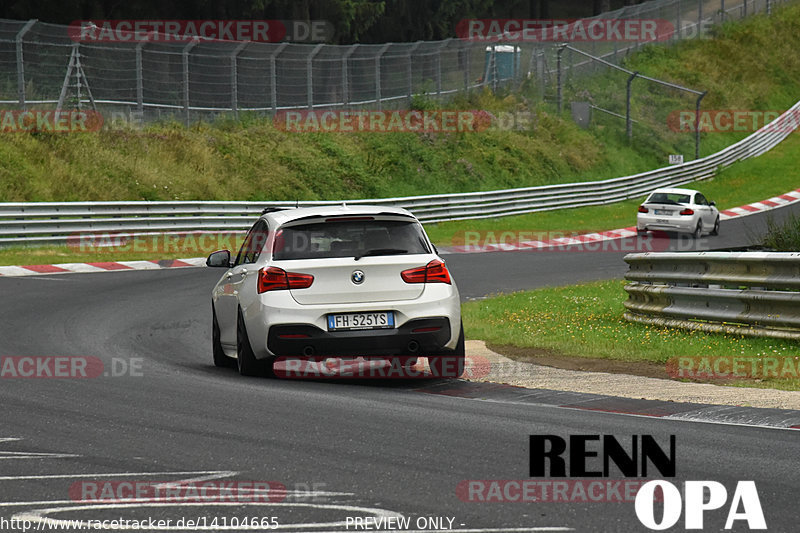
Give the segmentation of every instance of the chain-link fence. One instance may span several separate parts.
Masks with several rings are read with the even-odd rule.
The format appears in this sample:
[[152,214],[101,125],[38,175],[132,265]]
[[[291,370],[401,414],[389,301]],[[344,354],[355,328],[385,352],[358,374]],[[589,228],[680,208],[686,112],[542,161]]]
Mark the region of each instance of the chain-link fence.
[[[515,86],[527,79],[544,100],[556,102],[565,84],[608,68],[602,60],[615,65],[644,42],[573,42],[561,58],[561,77],[557,71],[558,42],[485,43],[453,38],[445,41],[342,46],[277,43],[204,41],[166,42],[157,39],[134,42],[74,42],[65,26],[29,21],[0,20],[0,104],[24,109],[32,106],[101,107],[105,113],[116,111],[134,112],[145,121],[172,116],[188,121],[244,111],[272,114],[280,110],[299,108],[407,108],[415,94],[437,98],[481,87]],[[654,0],[593,17],[601,19],[657,19],[669,21],[678,29],[661,43],[699,36],[707,25],[769,11],[781,0]]]

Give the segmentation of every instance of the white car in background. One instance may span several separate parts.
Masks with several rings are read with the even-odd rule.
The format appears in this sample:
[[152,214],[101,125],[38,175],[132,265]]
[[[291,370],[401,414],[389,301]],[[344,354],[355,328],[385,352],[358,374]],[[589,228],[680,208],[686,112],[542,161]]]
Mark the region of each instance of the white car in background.
[[405,209],[373,206],[267,209],[248,232],[240,251],[234,259],[227,250],[212,253],[206,265],[227,269],[212,291],[213,360],[218,367],[236,364],[242,375],[273,375],[273,364],[279,356],[319,361],[329,358],[399,359],[408,366],[416,362],[416,356],[426,356],[435,376],[459,377],[463,372],[465,351],[458,290],[449,272],[418,220]]
[[698,238],[705,234],[718,235],[720,223],[720,216],[714,202],[709,202],[702,193],[696,190],[679,188],[662,188],[652,192],[638,209],[637,220],[637,232],[642,233],[647,231],[658,230],[668,232],[689,233]]

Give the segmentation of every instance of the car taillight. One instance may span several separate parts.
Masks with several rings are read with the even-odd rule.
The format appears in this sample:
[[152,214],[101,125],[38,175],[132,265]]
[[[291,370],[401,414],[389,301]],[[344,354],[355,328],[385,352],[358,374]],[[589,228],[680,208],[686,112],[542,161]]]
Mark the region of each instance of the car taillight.
[[642,205],[640,205],[638,209],[638,212],[641,213],[647,213],[649,212],[648,208],[647,208]]
[[425,266],[406,270],[400,273],[402,278],[406,283],[442,283],[451,284],[451,279],[445,263],[440,260],[433,260]]
[[299,273],[289,272],[277,267],[269,267],[260,269],[258,276],[257,292],[260,294],[266,292],[274,290],[303,289],[311,286],[314,279],[313,275]]
[[693,215],[694,213],[695,212],[691,209],[688,208],[681,210],[679,214],[682,215]]

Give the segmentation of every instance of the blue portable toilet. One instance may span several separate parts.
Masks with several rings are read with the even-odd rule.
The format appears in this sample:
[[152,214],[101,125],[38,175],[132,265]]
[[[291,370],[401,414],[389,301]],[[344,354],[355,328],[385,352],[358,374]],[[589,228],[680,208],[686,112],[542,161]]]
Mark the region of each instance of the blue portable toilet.
[[[512,80],[517,78],[519,72],[521,57],[521,47],[512,45],[491,45],[486,47],[484,72],[487,82],[502,82]],[[492,65],[492,55],[494,51],[495,63],[496,64]]]

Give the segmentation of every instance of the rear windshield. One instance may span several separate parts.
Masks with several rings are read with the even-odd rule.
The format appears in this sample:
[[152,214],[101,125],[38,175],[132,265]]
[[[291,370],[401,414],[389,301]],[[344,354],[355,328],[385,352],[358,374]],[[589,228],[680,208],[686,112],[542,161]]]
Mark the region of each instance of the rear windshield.
[[354,220],[349,221],[327,221],[284,227],[277,232],[273,250],[273,259],[278,260],[372,256],[383,255],[424,254],[431,253],[420,224],[414,221],[384,220]]
[[648,199],[646,203],[655,203],[678,204],[685,204],[690,202],[690,195],[677,193],[653,193]]

